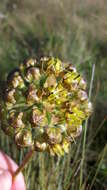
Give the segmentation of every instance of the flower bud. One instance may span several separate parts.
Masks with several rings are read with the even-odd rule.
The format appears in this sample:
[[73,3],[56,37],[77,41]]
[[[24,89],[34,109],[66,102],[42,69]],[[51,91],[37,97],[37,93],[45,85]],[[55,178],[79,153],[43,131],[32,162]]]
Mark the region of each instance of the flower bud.
[[79,81],[79,85],[81,89],[86,90],[86,84],[85,80],[81,78],[80,83]]
[[85,112],[88,116],[89,115],[92,113],[93,109],[92,103],[91,102],[87,102],[85,105]]
[[9,83],[11,83],[9,84],[13,86],[13,88],[18,88],[16,87],[21,88],[25,87],[24,81],[23,80],[19,73],[20,72],[15,72],[11,78]]
[[15,128],[23,128],[24,126],[24,124],[22,120],[23,114],[23,112],[21,112],[16,116],[14,112],[11,112],[10,115],[10,124]]
[[26,75],[26,79],[28,82],[32,82],[34,80],[38,80],[40,77],[40,72],[39,68],[32,67],[30,68],[29,68]]
[[27,98],[27,102],[30,106],[31,105],[39,100],[39,97],[37,95],[37,91],[34,86],[35,85],[30,85],[28,91]]
[[34,65],[37,63],[36,59],[29,59],[27,62],[20,64],[19,69],[20,67],[21,72],[22,71],[30,67],[36,66]]
[[33,145],[32,135],[30,131],[22,129],[23,130],[19,130],[16,134],[15,137],[15,141],[17,144],[18,145],[22,147],[28,147]]
[[10,103],[11,104],[15,104],[16,103],[15,96],[15,89],[11,89],[13,90],[6,91],[6,103],[9,104]]
[[62,137],[60,129],[51,127],[52,128],[46,128],[45,131],[46,136],[45,137],[47,142],[48,140],[49,144],[53,144],[60,143],[62,139]]
[[40,152],[45,151],[46,151],[47,147],[47,144],[45,142],[41,143],[37,141],[34,143],[35,150]]
[[69,64],[68,68],[67,66],[67,70],[68,70],[75,73],[77,72],[76,68],[71,64]]
[[57,84],[56,79],[54,75],[55,74],[52,74],[48,76],[44,85],[45,88],[52,87],[56,87]]
[[34,110],[33,108],[32,115],[32,122],[34,125],[33,124],[34,128],[36,126],[40,126],[42,121],[43,121],[44,117],[43,113],[39,110],[36,108]]
[[83,101],[87,100],[88,97],[86,92],[82,90],[79,90],[78,92],[78,96],[81,101]]

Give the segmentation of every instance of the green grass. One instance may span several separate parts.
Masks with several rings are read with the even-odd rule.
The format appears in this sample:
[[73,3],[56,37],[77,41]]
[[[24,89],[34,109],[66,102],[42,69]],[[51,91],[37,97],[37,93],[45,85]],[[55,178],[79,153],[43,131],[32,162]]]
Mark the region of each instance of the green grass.
[[[107,53],[107,27],[106,23],[107,17],[107,4],[106,0],[98,1],[85,0],[80,2],[80,0],[72,1],[74,0],[51,1],[47,0],[47,3],[44,4],[42,0],[38,1],[30,0],[32,1],[6,0],[0,3],[0,12],[4,17],[0,18],[0,80],[4,80],[11,69],[16,67],[20,62],[29,57],[40,57],[43,55],[52,55],[58,57],[63,60],[68,62],[72,62],[87,81],[87,91],[91,92],[91,99],[94,109],[91,117],[86,124],[83,124],[83,134],[71,145],[69,154],[65,154],[65,156],[60,158],[55,157],[51,157],[46,153],[36,153],[32,159],[32,160],[24,170],[24,174],[28,190],[102,190],[106,190],[107,186],[107,161],[106,156],[107,152],[106,137],[106,130],[107,118],[106,113],[107,105],[106,101],[107,87],[106,83],[107,59],[106,51]],[[19,164],[21,163],[25,155],[29,150],[27,149],[21,150],[15,146],[13,142],[0,130],[0,148],[15,160]],[[94,63],[95,65],[94,80],[92,76]]]

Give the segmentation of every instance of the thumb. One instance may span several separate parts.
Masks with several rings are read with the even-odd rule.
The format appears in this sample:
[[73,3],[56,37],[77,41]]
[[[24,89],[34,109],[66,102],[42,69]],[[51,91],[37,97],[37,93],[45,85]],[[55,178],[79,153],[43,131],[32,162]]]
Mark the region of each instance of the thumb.
[[12,177],[10,172],[6,170],[0,170],[0,190],[11,190],[12,182]]

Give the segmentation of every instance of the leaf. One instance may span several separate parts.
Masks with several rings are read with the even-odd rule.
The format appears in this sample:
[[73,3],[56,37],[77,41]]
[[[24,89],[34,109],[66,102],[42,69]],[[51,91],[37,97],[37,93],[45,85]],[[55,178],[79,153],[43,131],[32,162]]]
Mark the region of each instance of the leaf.
[[47,112],[46,111],[46,115],[48,122],[49,125],[51,122],[51,117],[52,117],[51,113]]
[[43,104],[39,102],[40,103],[35,103],[35,104],[40,111],[42,112],[43,110]]
[[43,88],[45,81],[46,83],[47,75],[42,75],[40,79],[39,84],[40,89]]

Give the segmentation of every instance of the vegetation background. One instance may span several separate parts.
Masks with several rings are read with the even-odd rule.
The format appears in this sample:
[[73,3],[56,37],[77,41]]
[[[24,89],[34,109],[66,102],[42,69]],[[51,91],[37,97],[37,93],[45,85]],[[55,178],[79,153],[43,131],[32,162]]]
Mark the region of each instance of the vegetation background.
[[[0,0],[0,80],[4,80],[11,69],[16,67],[21,62],[25,59],[31,57],[40,57],[44,55],[53,55],[65,61],[70,62],[78,69],[87,81],[88,85],[87,91],[89,90],[90,82],[92,78],[92,70],[94,75],[94,79],[91,92],[92,93],[91,100],[93,102],[94,110],[92,115],[88,122],[86,139],[86,143],[83,143],[85,136],[84,130],[87,124],[83,125],[83,132],[80,138],[76,142],[76,144],[71,144],[70,153],[62,158],[51,157],[46,153],[35,153],[33,159],[25,169],[24,174],[28,190],[107,190],[107,152],[106,135],[107,131],[106,127],[107,121],[107,103],[106,99],[107,91],[107,85],[106,81],[107,77],[107,6],[107,0]],[[28,150],[19,150],[8,137],[0,130],[0,148],[15,160],[19,165]],[[95,65],[95,73],[93,70]]]

